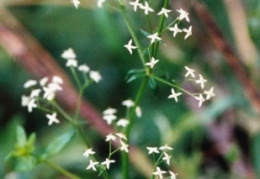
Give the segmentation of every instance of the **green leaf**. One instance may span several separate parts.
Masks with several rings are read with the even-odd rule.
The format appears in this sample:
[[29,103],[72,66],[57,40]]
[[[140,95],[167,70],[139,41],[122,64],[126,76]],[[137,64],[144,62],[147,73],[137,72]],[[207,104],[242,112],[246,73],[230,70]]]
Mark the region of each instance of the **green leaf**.
[[15,170],[18,171],[27,171],[32,169],[36,166],[37,162],[36,158],[32,156],[23,156],[25,157],[18,158],[18,161],[15,167]]
[[57,153],[62,150],[69,141],[73,138],[75,133],[74,129],[73,129],[68,132],[58,137],[48,145],[46,150],[44,154],[46,157],[49,156],[50,156]]
[[143,69],[139,70],[141,69],[133,69],[135,70],[130,70],[127,75],[125,79],[127,80],[127,83],[129,83],[137,79],[145,76],[146,74],[145,75],[145,70]]
[[140,29],[141,33],[146,36],[146,37],[150,35],[150,33],[147,33],[149,32],[142,30],[144,29]]
[[148,81],[149,85],[153,91],[154,95],[158,94],[159,90],[159,88],[155,80],[154,81],[154,77],[153,79],[152,77],[148,79]]
[[17,142],[17,146],[18,144],[21,148],[22,147],[26,145],[26,134],[24,129],[22,128],[24,127],[18,126],[17,127],[16,132],[17,136],[16,134]]

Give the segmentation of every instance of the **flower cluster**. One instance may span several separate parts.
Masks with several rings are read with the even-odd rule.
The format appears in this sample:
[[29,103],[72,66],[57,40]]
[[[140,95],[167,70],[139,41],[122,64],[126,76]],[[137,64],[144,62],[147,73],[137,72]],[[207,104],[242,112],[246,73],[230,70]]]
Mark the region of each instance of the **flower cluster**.
[[[200,74],[198,75],[199,77],[200,78],[196,79],[195,70],[190,68],[186,66],[185,67],[186,71],[185,78],[186,78],[184,84],[188,81],[192,81],[200,85],[201,89],[203,90],[207,81],[207,80],[203,78],[204,77]],[[203,93],[195,94],[190,93],[199,103],[199,107],[201,107],[202,103],[206,101],[206,100],[210,100],[211,98],[215,96],[214,91],[214,87],[211,87],[207,92],[206,89]],[[181,92],[177,92],[177,94],[173,88],[171,90],[171,95],[168,96],[168,98],[174,98],[177,103],[178,101],[178,97],[182,95],[182,93]],[[187,78],[190,77],[192,78]],[[205,95],[207,96],[202,96]]]
[[[167,172],[166,171],[162,170],[161,169],[158,165],[162,162],[165,161],[170,167],[170,163],[171,155],[166,152],[174,149],[166,144],[164,146],[158,147],[147,147],[148,152],[149,156],[150,154],[155,155],[153,154],[158,154],[159,156],[155,164],[156,169],[157,170],[153,172],[153,175],[157,176],[161,179],[163,178],[163,174],[164,176]],[[174,172],[170,171],[168,171],[168,172],[170,175],[169,177],[172,179],[176,179],[176,174]]]
[[[110,107],[108,108],[104,111],[103,112],[103,119],[108,123],[106,124],[111,125],[113,121],[115,121],[117,119],[116,112],[117,114],[117,109],[111,108]],[[121,118],[117,120],[116,125],[117,126],[125,127],[129,124],[129,120],[125,118]],[[134,106],[134,102],[130,99],[124,101],[123,100],[122,105],[127,107],[127,109],[129,109],[133,107]],[[140,118],[142,114],[142,112],[140,106],[137,106],[135,110],[136,114],[136,116]]]

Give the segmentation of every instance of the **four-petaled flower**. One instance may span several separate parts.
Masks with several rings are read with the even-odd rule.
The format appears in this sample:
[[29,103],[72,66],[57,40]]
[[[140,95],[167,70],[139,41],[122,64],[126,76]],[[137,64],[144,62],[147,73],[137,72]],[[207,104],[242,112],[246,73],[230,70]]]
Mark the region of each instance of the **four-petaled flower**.
[[127,154],[129,152],[128,147],[130,146],[128,145],[122,141],[120,140],[121,147],[120,148],[121,151],[125,151]]
[[173,32],[173,36],[174,38],[177,34],[178,33],[183,31],[177,27],[179,26],[176,24],[175,25],[175,26],[168,29]]
[[168,17],[168,13],[172,12],[171,11],[171,10],[164,8],[160,9],[162,10],[156,15],[160,15],[164,14],[167,19]]
[[90,71],[90,78],[96,82],[97,84],[102,78],[99,72],[97,71]]
[[157,147],[147,147],[148,153],[149,154],[155,153],[159,153],[159,151]]
[[68,59],[67,63],[66,64],[67,67],[72,67],[70,66],[77,67],[78,63],[77,64],[77,60],[73,59]]
[[87,157],[86,158],[90,156],[88,155],[92,155],[96,153],[91,149],[93,148],[90,148],[88,149],[84,152],[83,156]]
[[159,149],[165,151],[169,150],[173,150],[174,149],[166,144],[165,145],[160,147]]
[[199,101],[199,106],[200,108],[202,104],[205,100],[204,97],[200,94],[199,96],[195,96],[195,99]]
[[112,108],[107,108],[104,112],[103,110],[103,115],[112,115],[116,113],[118,111],[116,109]]
[[162,39],[158,36],[158,32],[157,32],[153,34],[148,36],[147,37],[151,39],[151,42],[149,43],[153,44],[156,40],[158,41]]
[[126,119],[119,119],[116,124],[118,126],[126,127],[129,123],[130,122]]
[[177,10],[180,14],[178,18],[179,20],[186,19],[186,21],[190,22],[188,15],[189,15],[187,12],[180,8],[181,9]]
[[78,0],[72,0],[72,2],[74,5],[76,9],[77,9],[80,3],[80,1]]
[[76,58],[76,54],[75,54],[73,49],[71,48],[69,48],[63,52],[61,56],[63,58],[68,60],[69,59],[75,59]]
[[152,70],[152,68],[153,68],[155,64],[159,62],[159,60],[158,60],[153,57],[152,57],[150,62],[145,63],[146,66],[150,66]]
[[37,81],[35,80],[29,80],[24,84],[24,88],[29,88],[36,85],[37,83]]
[[178,96],[182,95],[182,93],[181,92],[177,93],[175,91],[172,87],[171,89],[171,93],[173,93],[167,97],[170,98],[174,98],[177,103],[178,101]]
[[160,179],[163,179],[163,174],[164,174],[167,172],[162,170],[158,167],[156,167],[156,172],[153,172],[153,175],[158,175]]
[[176,174],[171,171],[169,171],[170,177],[170,179],[176,179],[176,175],[178,174]]
[[195,78],[195,73],[194,75],[195,70],[190,68],[186,66],[185,67],[186,71],[187,69],[187,74],[186,72],[185,77],[188,77],[189,75],[194,78]]
[[106,165],[107,169],[111,168],[110,167],[110,163],[115,163],[115,160],[111,160],[107,158],[106,159],[105,161],[100,164],[105,165]]
[[128,108],[129,108],[134,106],[134,102],[130,99],[124,101],[123,100],[122,105],[127,107]]
[[203,78],[201,74],[199,74],[199,80],[196,80],[195,82],[200,84],[202,89],[204,88],[204,83],[208,82],[207,81],[207,80]]
[[116,137],[117,136],[121,139],[127,140],[126,136],[124,134],[120,133],[116,133]]
[[186,39],[190,36],[192,35],[192,26],[190,26],[189,29],[184,29],[182,30],[186,33],[185,38]]
[[85,73],[89,72],[90,68],[85,64],[81,65],[78,67],[78,70],[84,73]]
[[94,162],[91,160],[90,159],[90,163],[86,169],[88,170],[92,168],[95,172],[96,170],[95,166],[100,163],[98,162]]
[[132,45],[132,39],[130,39],[128,43],[129,44],[124,45],[125,49],[126,47],[127,49],[131,55],[132,53],[132,49],[136,49],[137,47]]
[[145,5],[140,6],[142,10],[143,8],[145,15],[148,15],[149,12],[154,12],[154,11],[149,5],[147,1],[146,0]]
[[114,135],[110,133],[110,134],[106,136],[106,140],[104,141],[113,141],[111,140],[115,141],[116,140],[116,136],[114,136]]
[[57,113],[56,112],[51,115],[50,114],[46,114],[46,116],[49,120],[48,124],[49,126],[53,124],[54,123],[59,123],[60,121],[55,117],[57,117]]
[[210,98],[215,96],[214,91],[213,93],[214,87],[213,87],[208,91],[204,91],[204,92],[207,96],[206,95],[206,100],[209,100]]
[[170,165],[170,162],[171,156],[169,155],[165,152],[164,153],[164,157],[161,159],[165,160],[168,165]]
[[143,5],[138,2],[141,0],[135,0],[137,1],[130,2],[130,6],[131,4],[134,8],[135,13],[136,12],[138,7],[141,7]]

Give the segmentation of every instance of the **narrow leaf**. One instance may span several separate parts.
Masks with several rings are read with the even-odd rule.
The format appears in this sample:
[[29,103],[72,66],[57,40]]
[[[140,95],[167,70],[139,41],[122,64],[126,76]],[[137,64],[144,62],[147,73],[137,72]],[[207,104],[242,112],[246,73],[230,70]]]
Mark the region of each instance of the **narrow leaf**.
[[141,33],[146,36],[146,37],[150,35],[151,34],[146,31],[142,29],[140,29]]
[[21,147],[25,146],[26,142],[26,134],[24,129],[22,128],[24,127],[18,126],[17,127],[16,131],[17,145]]

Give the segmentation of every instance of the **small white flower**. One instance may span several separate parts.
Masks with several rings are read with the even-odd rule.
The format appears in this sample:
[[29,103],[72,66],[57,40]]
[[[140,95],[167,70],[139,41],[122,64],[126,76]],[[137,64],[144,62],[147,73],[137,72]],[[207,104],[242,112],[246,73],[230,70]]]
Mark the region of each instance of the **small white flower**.
[[187,70],[187,74],[186,72],[185,77],[191,76],[191,77],[195,78],[195,73],[194,75],[195,70],[190,68],[186,66],[185,65],[185,69]]
[[48,81],[48,77],[45,77],[40,80],[40,84],[42,87],[45,86]]
[[124,134],[120,133],[116,133],[116,137],[117,136],[121,139],[127,140],[126,136]]
[[110,164],[113,163],[115,163],[115,160],[111,160],[107,158],[106,159],[105,161],[100,164],[105,165],[106,165],[107,169],[111,168],[110,167]]
[[158,36],[158,32],[157,32],[153,34],[148,36],[147,37],[151,39],[151,42],[149,43],[153,44],[156,40],[158,41],[162,39]]
[[84,152],[83,156],[87,157],[86,158],[90,156],[88,155],[92,155],[96,153],[91,149],[93,148],[90,148],[88,149]]
[[122,141],[120,140],[121,147],[120,148],[121,151],[125,151],[127,154],[129,152],[128,147],[130,146],[128,145]]
[[98,162],[94,162],[91,160],[90,159],[90,163],[86,169],[88,170],[92,168],[94,172],[95,170],[96,172],[96,170],[95,166],[100,163]]
[[190,26],[189,29],[183,29],[183,33],[184,31],[186,33],[185,38],[186,39],[190,36],[192,35],[192,26]]
[[170,165],[170,162],[171,156],[169,155],[165,152],[164,153],[164,157],[161,159],[165,160],[168,165]]
[[78,63],[77,60],[73,59],[68,59],[66,65],[68,67],[77,67]]
[[56,118],[57,114],[58,113],[53,113],[52,115],[48,114],[46,114],[46,116],[49,120],[48,124],[49,126],[53,124],[54,123],[59,123],[60,121]]
[[36,85],[37,83],[37,81],[35,80],[29,80],[24,84],[24,88],[29,88]]
[[116,140],[116,136],[114,136],[114,135],[110,133],[110,134],[106,136],[106,140],[104,141],[113,141],[111,140],[115,141]]
[[78,70],[84,73],[85,73],[89,72],[90,68],[85,64],[81,65],[78,67]]
[[171,10],[164,8],[160,9],[162,10],[156,15],[160,15],[164,14],[165,17],[168,18],[168,13],[172,12],[171,11]]
[[116,124],[118,126],[126,127],[129,123],[130,122],[126,119],[119,119]]
[[142,111],[140,106],[137,106],[135,110],[137,116],[139,119],[142,115]]
[[215,96],[215,93],[213,92],[214,88],[213,86],[209,91],[204,91],[204,92],[207,96],[206,95],[206,100],[209,100],[210,98]]
[[178,175],[174,173],[170,171],[169,171],[170,177],[170,179],[176,179],[176,175]]
[[61,77],[57,76],[53,76],[52,81],[53,83],[62,84],[63,84],[63,81]]
[[165,151],[169,150],[173,150],[174,149],[166,144],[165,145],[160,147],[159,149]]
[[43,88],[44,92],[43,98],[44,98],[50,101],[54,99],[55,95],[55,91],[54,90],[47,87],[45,87]]
[[125,49],[126,47],[127,49],[128,50],[130,54],[132,54],[132,50],[137,48],[137,47],[132,45],[132,39],[130,39],[128,43],[129,44],[124,45]]
[[194,98],[199,101],[199,107],[201,107],[202,103],[206,100],[204,98],[200,93],[199,97],[197,96]]
[[204,83],[208,82],[207,81],[207,80],[203,78],[201,74],[199,74],[199,80],[194,81],[199,84],[200,84],[202,89],[204,88]]
[[170,98],[174,98],[177,103],[178,101],[178,96],[182,95],[182,93],[178,92],[180,93],[176,93],[174,89],[172,87],[171,90],[172,94],[167,97]]
[[49,89],[55,92],[56,91],[61,91],[62,89],[62,88],[59,84],[55,83],[49,83],[48,86]]
[[134,102],[130,99],[124,101],[123,100],[122,105],[127,107],[128,108],[129,108],[134,106]]
[[178,33],[183,31],[177,27],[179,26],[176,24],[175,25],[175,26],[168,29],[173,32],[173,36],[174,38],[177,34]]
[[96,82],[97,84],[102,78],[99,72],[97,71],[90,71],[90,78]]
[[140,6],[142,10],[143,8],[145,15],[148,15],[149,12],[153,12],[155,11],[151,8],[150,8],[148,3],[146,0],[145,5]]
[[31,113],[33,109],[33,108],[37,108],[37,104],[34,102],[36,102],[35,99],[30,99],[27,105],[28,109],[28,112]]
[[138,2],[141,0],[137,0],[133,2],[130,2],[130,6],[131,4],[134,8],[135,13],[136,12],[138,7],[141,7],[143,5]]
[[22,101],[21,105],[24,107],[28,106],[29,103],[31,98],[28,96],[22,95]]
[[69,48],[63,52],[61,56],[63,58],[68,60],[69,59],[76,59],[76,54],[75,54],[73,49],[71,48]]
[[80,3],[80,1],[78,0],[72,0],[72,2],[74,5],[77,10]]
[[160,179],[163,179],[163,176],[161,176],[167,172],[162,170],[158,167],[156,167],[156,172],[153,172],[153,175],[158,175]]
[[160,61],[158,60],[153,57],[152,57],[151,61],[144,64],[147,66],[148,66],[152,67],[150,68],[153,69],[154,65]]
[[107,108],[104,112],[103,110],[103,115],[112,115],[116,113],[118,111],[116,109],[112,108]]
[[186,21],[190,22],[190,20],[188,16],[189,14],[187,12],[180,8],[181,9],[177,10],[180,14],[178,18],[176,19],[183,20],[181,19],[186,19]]
[[148,154],[157,153],[159,153],[158,147],[146,147],[148,151]]
[[114,115],[105,115],[104,117],[103,115],[103,119],[108,123],[106,124],[110,125],[113,123],[111,122],[115,120],[118,118]]
[[38,97],[41,91],[41,89],[36,89],[32,90],[31,95],[30,93],[30,98]]
[[102,8],[103,4],[105,1],[106,0],[98,0],[98,7],[101,8]]

